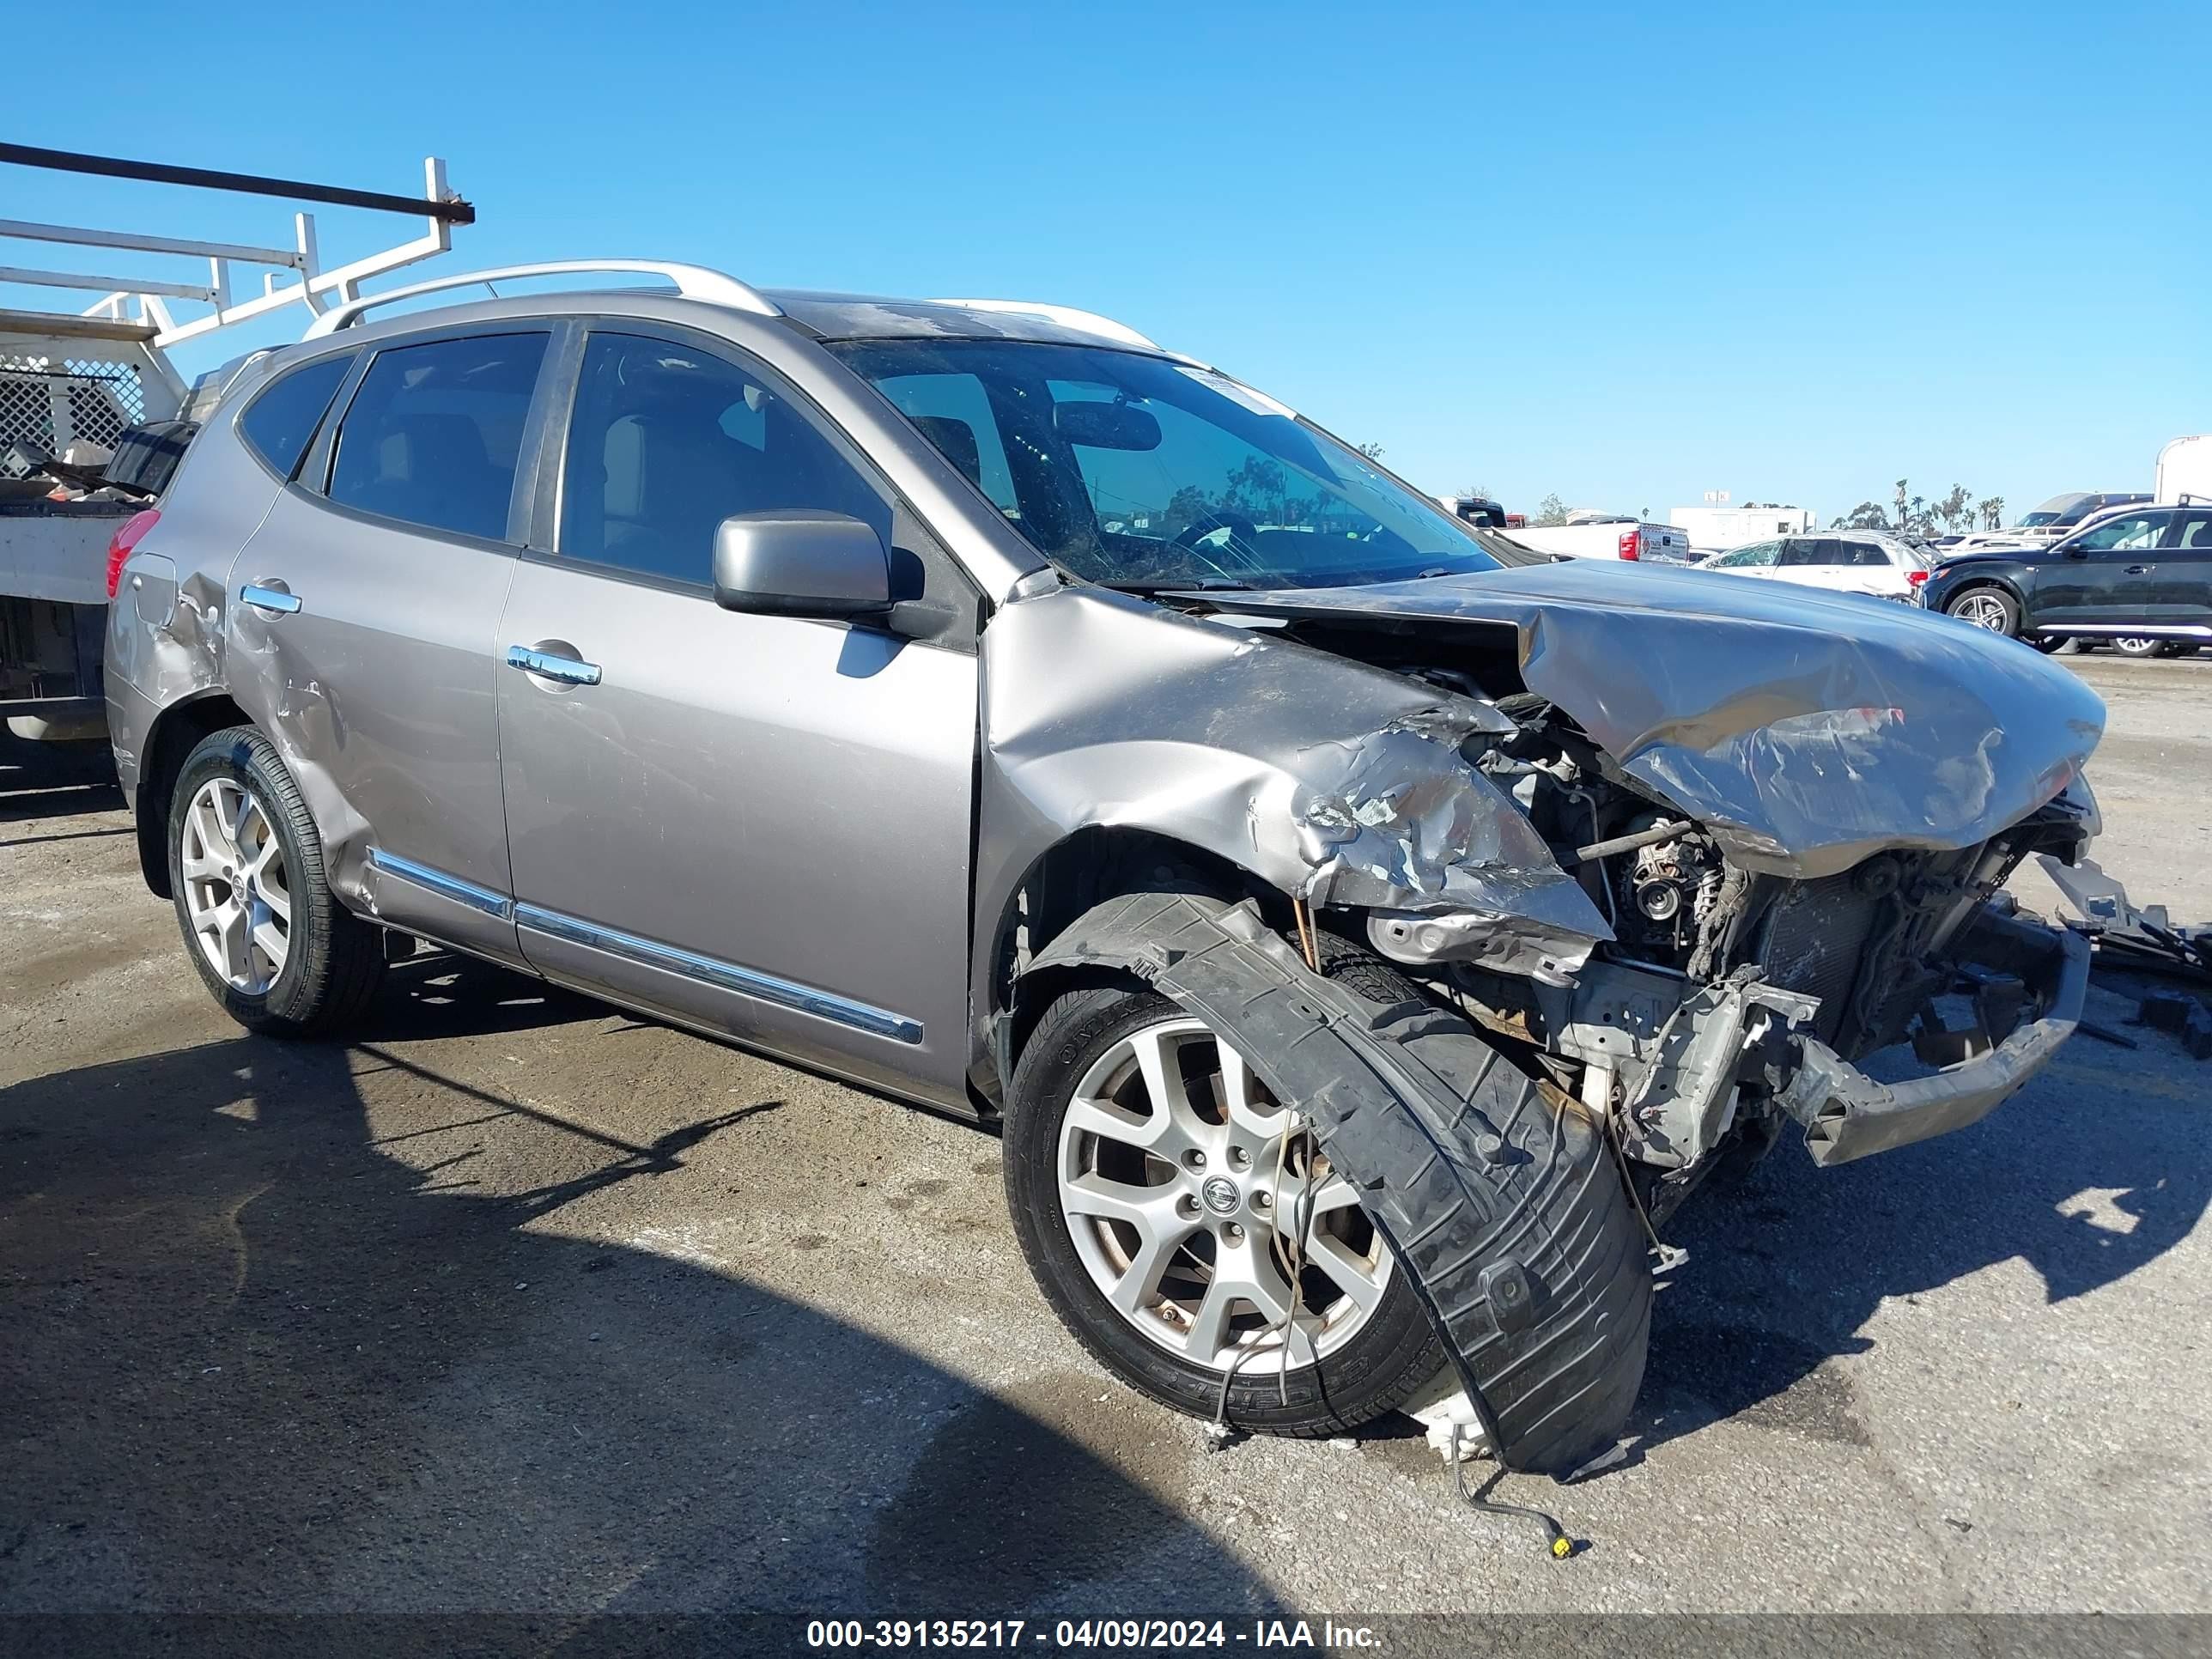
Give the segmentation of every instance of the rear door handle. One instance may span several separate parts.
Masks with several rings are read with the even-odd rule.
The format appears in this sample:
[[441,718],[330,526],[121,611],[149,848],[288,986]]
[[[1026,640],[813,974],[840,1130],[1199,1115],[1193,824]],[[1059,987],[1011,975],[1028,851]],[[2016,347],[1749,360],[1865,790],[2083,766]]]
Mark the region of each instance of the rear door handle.
[[506,664],[535,676],[571,685],[589,686],[599,684],[602,672],[599,665],[525,646],[511,645],[506,652]]
[[246,583],[240,589],[240,598],[242,602],[270,613],[292,614],[301,611],[302,600],[283,587],[259,583]]
[[2154,568],[2154,565],[2138,564],[2126,567],[2125,574],[2148,574]]

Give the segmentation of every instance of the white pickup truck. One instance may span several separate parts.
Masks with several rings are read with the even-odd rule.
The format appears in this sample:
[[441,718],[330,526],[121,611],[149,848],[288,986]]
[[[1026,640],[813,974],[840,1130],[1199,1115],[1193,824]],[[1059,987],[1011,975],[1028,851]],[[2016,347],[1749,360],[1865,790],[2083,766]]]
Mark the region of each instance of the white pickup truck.
[[[194,258],[210,284],[156,281],[107,293],[87,310],[0,308],[0,728],[22,739],[93,739],[106,731],[103,649],[106,615],[130,544],[159,514],[155,503],[195,430],[201,391],[212,398],[246,359],[236,360],[189,387],[168,356],[169,348],[296,303],[318,312],[331,300],[354,296],[361,282],[447,252],[453,225],[474,222],[474,209],[447,189],[443,161],[427,157],[421,198],[229,173],[0,144],[0,163],[333,204],[423,218],[426,230],[410,240],[331,269],[322,267],[313,215],[294,214],[295,248],[252,246],[0,219],[0,238]],[[100,291],[111,280],[89,274],[6,266],[7,286]],[[233,264],[272,267],[258,284],[233,286]],[[180,298],[210,306],[207,314],[179,320],[171,307]]]
[[1564,557],[1690,562],[1690,547],[1686,532],[1670,526],[1640,520],[1631,516],[1577,511],[1561,526],[1513,528],[1505,532],[1510,538],[1533,549]]

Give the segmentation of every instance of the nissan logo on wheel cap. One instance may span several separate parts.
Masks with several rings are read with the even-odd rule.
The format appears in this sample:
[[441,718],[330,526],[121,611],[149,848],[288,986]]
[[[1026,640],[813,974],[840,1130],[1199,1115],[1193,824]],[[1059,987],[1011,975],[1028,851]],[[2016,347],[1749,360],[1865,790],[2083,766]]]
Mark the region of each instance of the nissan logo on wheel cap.
[[1216,1213],[1225,1216],[1235,1212],[1239,1204],[1239,1193],[1236,1183],[1227,1176],[1217,1175],[1207,1179],[1201,1187],[1201,1197],[1206,1206]]

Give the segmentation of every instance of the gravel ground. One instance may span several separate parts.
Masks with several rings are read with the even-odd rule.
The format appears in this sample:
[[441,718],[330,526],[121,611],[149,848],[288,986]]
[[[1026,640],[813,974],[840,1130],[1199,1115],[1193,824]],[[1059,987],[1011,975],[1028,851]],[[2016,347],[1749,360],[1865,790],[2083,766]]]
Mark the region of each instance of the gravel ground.
[[[2141,1028],[2132,1050],[2079,1037],[2021,1097],[1975,1130],[1823,1175],[1788,1148],[1743,1193],[1692,1207],[1669,1230],[1693,1261],[1660,1297],[1632,1463],[1573,1489],[1509,1479],[1499,1495],[1552,1504],[1592,1547],[1562,1567],[1528,1528],[1468,1514],[1420,1441],[1395,1431],[1353,1445],[1251,1442],[1209,1455],[1200,1428],[1117,1388],[1058,1328],[1027,1278],[1004,1217],[993,1137],[478,966],[428,956],[397,969],[370,1032],[349,1048],[271,1044],[229,1026],[192,975],[168,908],[144,892],[115,792],[19,749],[0,779],[0,1611],[173,1610],[895,1611],[1170,1614],[1186,1611],[2212,1611],[2205,1334],[2212,1306],[2212,1069]],[[2184,921],[2212,914],[2212,661],[2130,662],[2069,659],[2109,702],[2113,729],[2092,773],[2106,812],[2106,865]],[[2091,1018],[2123,1027],[2129,988],[2096,990]]]

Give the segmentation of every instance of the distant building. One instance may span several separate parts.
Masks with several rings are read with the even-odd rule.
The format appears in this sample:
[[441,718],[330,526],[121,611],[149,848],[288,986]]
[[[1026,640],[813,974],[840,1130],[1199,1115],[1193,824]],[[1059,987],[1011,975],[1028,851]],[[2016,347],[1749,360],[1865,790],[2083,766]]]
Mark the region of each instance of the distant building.
[[1816,528],[1814,514],[1809,509],[1784,504],[1755,502],[1732,506],[1677,507],[1670,509],[1668,524],[1686,532],[1692,550],[1723,552],[1779,535],[1802,534]]

